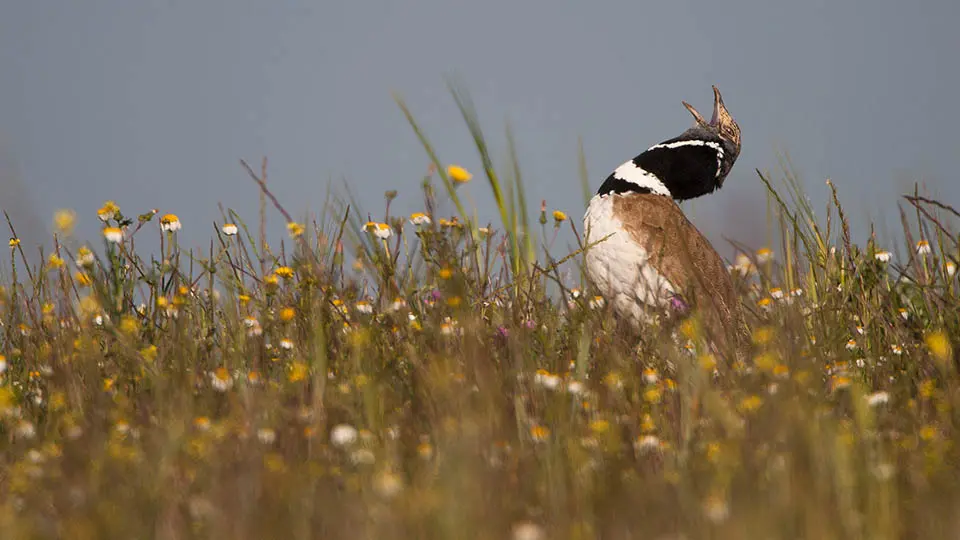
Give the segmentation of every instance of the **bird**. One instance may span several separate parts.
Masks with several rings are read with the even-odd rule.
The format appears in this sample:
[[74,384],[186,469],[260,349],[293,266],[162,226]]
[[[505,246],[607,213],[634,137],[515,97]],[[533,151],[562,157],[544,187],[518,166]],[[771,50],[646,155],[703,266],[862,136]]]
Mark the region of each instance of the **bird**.
[[712,118],[708,122],[689,102],[681,102],[694,118],[694,125],[676,137],[657,144],[616,168],[606,179],[589,202],[584,218],[585,242],[585,269],[589,278],[616,313],[637,328],[652,320],[652,310],[689,312],[692,308],[698,311],[705,331],[716,348],[740,347],[745,340],[746,328],[737,293],[726,265],[711,244],[684,214],[677,202],[703,196],[721,188],[739,155],[741,147],[741,129],[725,107],[720,91],[713,85],[714,105]]

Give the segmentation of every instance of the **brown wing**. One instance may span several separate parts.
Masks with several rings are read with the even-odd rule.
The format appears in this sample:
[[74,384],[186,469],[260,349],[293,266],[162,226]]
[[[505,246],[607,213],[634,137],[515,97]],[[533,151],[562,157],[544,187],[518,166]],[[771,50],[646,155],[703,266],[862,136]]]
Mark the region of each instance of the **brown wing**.
[[[638,243],[644,246],[650,257],[651,263],[685,298],[700,309],[708,331],[721,347],[725,344],[733,344],[738,351],[745,345],[746,328],[737,293],[725,264],[710,243],[685,216],[679,206],[669,197],[651,194],[628,194],[614,198],[614,213],[622,220],[624,227]],[[734,337],[731,343],[727,336]]]

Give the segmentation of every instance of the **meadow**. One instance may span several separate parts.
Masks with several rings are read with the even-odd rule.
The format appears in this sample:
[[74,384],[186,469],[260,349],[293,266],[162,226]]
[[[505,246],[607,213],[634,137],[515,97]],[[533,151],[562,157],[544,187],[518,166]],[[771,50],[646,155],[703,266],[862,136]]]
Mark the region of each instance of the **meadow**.
[[[423,191],[422,213],[392,215],[387,192],[381,221],[368,221],[348,197],[331,197],[316,220],[298,221],[270,194],[265,161],[244,171],[262,188],[259,224],[225,210],[207,251],[182,250],[177,216],[105,203],[96,216],[57,212],[54,238],[34,265],[11,224],[10,269],[0,292],[0,524],[3,538],[511,538],[523,540],[554,538],[944,538],[960,534],[958,460],[958,237],[948,223],[960,214],[950,206],[913,193],[889,205],[902,221],[901,245],[885,245],[874,236],[856,244],[836,192],[829,207],[815,211],[789,173],[757,174],[768,189],[773,245],[743,251],[730,263],[752,333],[750,356],[736,360],[710,353],[695,316],[659,319],[638,333],[620,324],[582,276],[582,215],[528,205],[517,157],[510,149],[505,167],[496,167],[467,95],[453,91],[484,167],[472,173],[440,159],[402,101],[398,101],[432,164],[427,175],[397,189]],[[482,220],[460,197],[465,189],[491,189],[497,213]],[[77,219],[103,221],[103,243],[87,247],[70,234]],[[267,212],[285,216],[288,236],[270,245],[263,222]],[[554,241],[560,231],[576,240],[570,248]]]

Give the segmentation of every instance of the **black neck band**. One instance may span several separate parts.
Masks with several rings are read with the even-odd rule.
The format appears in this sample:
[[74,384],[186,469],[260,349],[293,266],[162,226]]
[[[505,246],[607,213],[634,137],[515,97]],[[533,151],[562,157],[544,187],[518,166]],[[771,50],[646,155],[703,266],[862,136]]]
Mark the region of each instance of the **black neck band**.
[[646,194],[653,193],[651,189],[646,187],[640,186],[635,183],[619,178],[611,174],[601,186],[597,193],[598,195],[602,196],[610,194],[614,194],[637,193]]

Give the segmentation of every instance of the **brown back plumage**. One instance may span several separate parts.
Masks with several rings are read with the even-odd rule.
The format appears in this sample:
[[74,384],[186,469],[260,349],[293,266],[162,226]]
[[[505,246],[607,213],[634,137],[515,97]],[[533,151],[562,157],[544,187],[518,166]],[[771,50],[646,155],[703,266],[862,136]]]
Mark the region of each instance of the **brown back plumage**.
[[654,194],[631,193],[614,196],[614,213],[622,222],[625,229],[635,241],[646,249],[650,257],[650,264],[699,310],[709,337],[722,349],[732,346],[739,355],[747,344],[747,331],[737,292],[724,262],[709,242],[686,217],[678,205],[671,198]]

